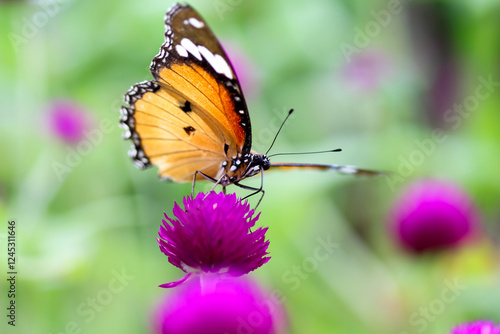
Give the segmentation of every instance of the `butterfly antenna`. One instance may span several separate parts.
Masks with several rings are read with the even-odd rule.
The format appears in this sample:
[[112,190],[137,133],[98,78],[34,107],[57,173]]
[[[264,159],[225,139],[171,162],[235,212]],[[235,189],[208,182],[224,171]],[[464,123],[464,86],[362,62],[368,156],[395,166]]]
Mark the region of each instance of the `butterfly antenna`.
[[296,155],[313,154],[324,153],[335,152],[339,152],[343,150],[339,148],[338,149],[326,150],[318,151],[302,152],[298,152],[280,153],[274,154],[267,156],[270,157],[282,155]]
[[266,152],[265,154],[267,157],[267,153],[270,151],[274,144],[277,138],[285,123],[290,116],[294,110],[292,107],[288,113],[288,114],[283,121],[274,138],[269,148]]

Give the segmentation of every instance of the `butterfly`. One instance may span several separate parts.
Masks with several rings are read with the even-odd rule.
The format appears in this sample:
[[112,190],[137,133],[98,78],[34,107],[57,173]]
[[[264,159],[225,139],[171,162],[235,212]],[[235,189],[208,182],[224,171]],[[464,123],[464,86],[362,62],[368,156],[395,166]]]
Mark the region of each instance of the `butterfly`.
[[[157,165],[160,178],[181,182],[194,182],[198,180],[206,179],[224,187],[234,184],[242,188],[264,193],[262,175],[263,171],[276,168],[301,168],[335,170],[341,173],[375,175],[380,173],[350,166],[296,163],[271,163],[268,155],[252,152],[252,134],[249,113],[237,76],[224,50],[203,18],[189,5],[174,4],[165,14],[165,41],[151,63],[150,70],[154,80],[141,82],[131,87],[125,95],[126,106],[122,107],[120,123],[125,130],[124,137],[132,141],[132,147],[129,153],[137,167],[142,169]],[[256,188],[241,184],[241,180],[261,173],[261,187]]]

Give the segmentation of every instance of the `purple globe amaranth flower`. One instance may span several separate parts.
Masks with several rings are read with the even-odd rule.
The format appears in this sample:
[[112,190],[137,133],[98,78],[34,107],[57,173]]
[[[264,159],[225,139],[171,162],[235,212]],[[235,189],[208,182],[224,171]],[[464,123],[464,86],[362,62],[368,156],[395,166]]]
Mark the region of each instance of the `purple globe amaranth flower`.
[[91,128],[91,118],[89,114],[85,112],[83,108],[72,101],[68,100],[57,100],[52,102],[48,109],[48,115],[47,120],[49,128],[52,134],[70,144],[75,144],[82,140],[85,136],[85,132]]
[[477,227],[478,215],[470,198],[465,192],[453,183],[434,180],[422,180],[411,184],[394,204],[392,215],[394,233],[404,247],[416,253],[427,251],[447,248],[457,245],[468,237],[472,236]]
[[451,334],[500,334],[500,325],[495,325],[492,321],[488,320],[478,320],[473,322],[469,323],[462,324],[457,326],[452,329]]
[[160,285],[165,288],[177,286],[185,281],[193,274],[223,274],[231,276],[240,276],[256,269],[268,261],[271,257],[266,257],[269,241],[264,240],[267,228],[259,228],[250,232],[260,214],[253,217],[255,211],[250,209],[248,202],[243,202],[234,194],[226,195],[222,193],[209,192],[209,194],[199,193],[195,198],[189,197],[184,198],[184,210],[175,202],[173,213],[177,219],[171,219],[165,214],[165,219],[160,227],[158,241],[161,251],[167,256],[170,263],[188,273],[185,277],[179,281]]
[[269,297],[252,281],[243,277],[237,278],[228,278],[220,280],[210,277],[213,281],[213,288],[209,291],[205,291],[199,283],[193,280],[178,289],[172,291],[165,296],[153,313],[152,325],[154,334],[167,334],[176,333],[193,334],[246,333],[261,334],[282,333],[287,326],[287,319],[280,302]]

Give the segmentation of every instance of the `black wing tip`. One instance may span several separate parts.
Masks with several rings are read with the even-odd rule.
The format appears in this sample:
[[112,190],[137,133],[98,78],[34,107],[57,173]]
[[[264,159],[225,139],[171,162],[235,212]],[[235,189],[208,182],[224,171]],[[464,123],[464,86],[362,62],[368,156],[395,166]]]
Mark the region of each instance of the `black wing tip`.
[[173,37],[173,33],[171,27],[172,19],[179,11],[187,9],[193,9],[188,4],[184,3],[174,3],[167,11],[164,17],[165,31],[164,35],[165,39],[164,43],[161,46],[158,53],[152,60],[150,66],[150,71],[154,78],[158,80],[158,74],[160,67],[167,65],[167,60],[168,56],[172,49]]
[[135,120],[134,116],[135,112],[135,103],[144,96],[145,93],[150,92],[156,92],[160,87],[155,81],[143,81],[132,86],[124,95],[124,99],[128,106],[122,106],[120,110],[120,126],[126,131],[121,135],[125,139],[129,139],[133,142],[131,148],[129,151],[129,155],[133,160],[134,165],[141,169],[143,169],[153,166],[143,150],[140,137],[135,128]]
[[173,38],[174,36],[171,26],[174,18],[178,13],[184,10],[189,10],[193,11],[197,14],[195,10],[187,3],[183,2],[184,3],[176,3],[171,6],[166,12],[164,19],[165,31],[164,35],[165,39],[164,43],[161,46],[158,53],[152,60],[150,66],[150,71],[154,78],[158,80],[159,76],[159,72],[160,68],[168,66],[170,61],[175,58],[169,59],[169,55],[172,51]]

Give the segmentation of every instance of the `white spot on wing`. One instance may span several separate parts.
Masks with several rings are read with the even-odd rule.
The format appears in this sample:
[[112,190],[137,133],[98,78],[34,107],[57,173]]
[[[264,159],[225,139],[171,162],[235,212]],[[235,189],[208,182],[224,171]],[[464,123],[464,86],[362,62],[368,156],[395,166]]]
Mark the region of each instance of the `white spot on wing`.
[[121,127],[123,128],[127,131],[126,132],[122,134],[122,138],[126,139],[130,139],[132,135],[130,129],[129,131],[128,127],[124,128],[126,127],[124,126]]
[[231,69],[227,63],[224,59],[224,58],[219,55],[215,55],[206,48],[207,47],[202,46],[198,46],[199,51],[217,73],[225,75],[227,78],[231,79],[233,78]]
[[128,155],[131,157],[135,157],[137,155],[137,151],[134,145],[133,144],[128,152]]
[[176,50],[179,55],[179,56],[184,57],[188,57],[188,53],[186,49],[181,45],[176,45]]
[[231,70],[229,66],[222,56],[218,55],[215,55],[215,59],[217,63],[217,68],[219,68],[219,71],[216,72],[223,74],[228,78],[231,79],[233,79],[232,71]]
[[203,46],[198,46],[198,50],[214,69],[215,70],[218,72],[216,68],[214,67],[215,59],[214,55],[205,47]]
[[204,27],[204,23],[200,21],[195,18],[190,18],[189,21],[190,24],[196,28],[200,28]]
[[190,40],[186,38],[184,38],[181,40],[181,44],[185,49],[199,60],[201,61],[202,59],[201,55],[198,49],[194,43]]

